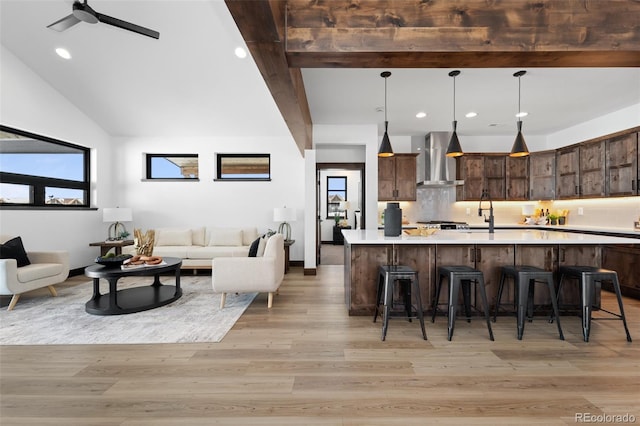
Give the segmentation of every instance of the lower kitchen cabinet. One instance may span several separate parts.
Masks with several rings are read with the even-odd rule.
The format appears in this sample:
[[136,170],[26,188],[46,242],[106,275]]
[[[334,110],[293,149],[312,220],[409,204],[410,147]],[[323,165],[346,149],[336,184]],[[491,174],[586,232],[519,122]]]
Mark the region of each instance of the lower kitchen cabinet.
[[[640,299],[640,247],[632,245],[624,246],[623,245],[611,246],[608,245],[603,247],[602,260],[602,264],[603,268],[613,270],[617,272],[622,294],[633,298]],[[605,289],[612,290],[609,285],[605,285]]]

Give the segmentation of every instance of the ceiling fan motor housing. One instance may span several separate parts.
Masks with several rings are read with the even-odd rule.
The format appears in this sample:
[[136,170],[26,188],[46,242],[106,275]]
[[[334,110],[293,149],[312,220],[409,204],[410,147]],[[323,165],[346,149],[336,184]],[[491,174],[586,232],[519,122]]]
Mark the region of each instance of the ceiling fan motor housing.
[[98,23],[99,21],[94,10],[85,2],[84,4],[77,1],[73,5],[73,16],[82,21],[93,24]]

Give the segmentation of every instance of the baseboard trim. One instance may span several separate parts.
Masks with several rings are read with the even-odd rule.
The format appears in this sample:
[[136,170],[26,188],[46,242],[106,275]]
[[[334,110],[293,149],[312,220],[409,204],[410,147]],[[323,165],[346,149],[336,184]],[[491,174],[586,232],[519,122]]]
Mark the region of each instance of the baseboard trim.
[[308,276],[306,275],[311,275],[315,276],[317,271],[316,268],[305,268],[303,272],[303,275]]

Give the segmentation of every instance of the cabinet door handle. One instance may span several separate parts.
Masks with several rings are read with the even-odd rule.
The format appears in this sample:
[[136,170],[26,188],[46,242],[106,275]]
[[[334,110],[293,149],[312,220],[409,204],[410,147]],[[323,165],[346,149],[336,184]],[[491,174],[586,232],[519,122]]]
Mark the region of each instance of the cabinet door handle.
[[476,259],[475,252],[475,248],[470,248],[469,250],[469,254],[471,259],[472,260],[470,261],[475,263],[475,257]]
[[565,249],[563,248],[561,249],[560,250],[560,260],[561,262],[565,262]]
[[575,188],[575,195],[578,195],[579,193],[578,185],[576,185]]
[[476,256],[476,260],[477,262],[481,262],[481,249],[479,248],[476,249],[477,253]]

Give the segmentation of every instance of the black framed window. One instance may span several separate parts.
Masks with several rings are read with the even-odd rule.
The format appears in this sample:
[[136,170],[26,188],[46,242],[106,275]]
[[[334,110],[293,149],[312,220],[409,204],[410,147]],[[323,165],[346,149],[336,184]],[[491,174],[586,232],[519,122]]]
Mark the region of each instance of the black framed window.
[[199,176],[198,167],[198,154],[146,154],[146,179],[197,180]]
[[327,218],[335,219],[335,217],[344,218],[344,211],[340,209],[340,202],[347,200],[347,176],[327,176],[326,198],[327,200]]
[[41,207],[53,207],[57,208],[90,206],[90,149],[63,141],[0,125],[0,206]]
[[270,154],[222,154],[218,153],[216,157],[216,180],[231,181],[271,181],[270,170]]

